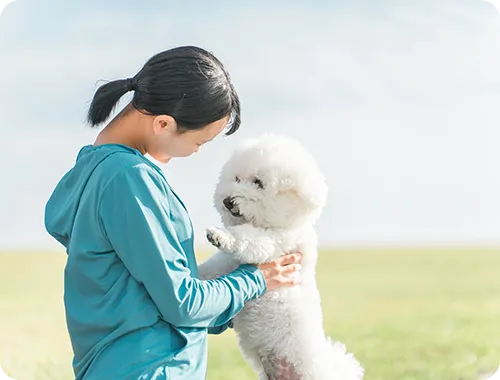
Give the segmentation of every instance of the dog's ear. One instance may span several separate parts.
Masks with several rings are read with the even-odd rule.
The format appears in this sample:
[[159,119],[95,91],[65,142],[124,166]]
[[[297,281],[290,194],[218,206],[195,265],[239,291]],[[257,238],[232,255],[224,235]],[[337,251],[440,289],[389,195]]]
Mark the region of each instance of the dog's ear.
[[318,216],[327,199],[328,188],[325,182],[317,182],[314,184],[305,182],[301,184],[292,183],[291,181],[287,183],[282,181],[280,188],[279,193],[284,195],[287,194],[292,196],[297,199],[297,207],[299,207],[305,211],[314,215],[314,219]]
[[315,173],[316,175],[306,178],[295,186],[293,190],[296,194],[308,208],[312,211],[319,211],[323,207],[326,202],[328,191],[328,187],[325,181],[323,176],[319,173]]

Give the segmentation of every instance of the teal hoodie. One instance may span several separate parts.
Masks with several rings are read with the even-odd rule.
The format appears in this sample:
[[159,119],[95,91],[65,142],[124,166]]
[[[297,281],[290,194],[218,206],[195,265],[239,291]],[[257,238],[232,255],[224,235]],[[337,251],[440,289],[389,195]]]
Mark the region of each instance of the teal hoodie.
[[96,147],[89,145],[82,148],[73,167],[58,183],[46,206],[45,223],[47,231],[65,247],[68,255],[64,276],[64,298],[67,325],[74,353],[73,368],[77,380],[139,379],[143,380],[178,379],[200,380],[205,378],[207,362],[207,332],[221,333],[246,303],[264,293],[265,283],[262,273],[253,265],[242,265],[232,273],[214,280],[204,281],[199,279],[193,244],[193,228],[186,208],[167,182],[161,170],[135,149],[120,144],[104,144]]

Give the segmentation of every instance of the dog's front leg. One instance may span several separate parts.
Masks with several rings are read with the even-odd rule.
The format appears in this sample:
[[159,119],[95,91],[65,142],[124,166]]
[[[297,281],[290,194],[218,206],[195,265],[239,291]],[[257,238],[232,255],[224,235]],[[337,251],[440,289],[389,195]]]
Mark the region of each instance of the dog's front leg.
[[227,274],[231,272],[238,267],[240,263],[229,254],[219,251],[198,265],[198,274],[200,279],[207,280],[214,279]]
[[230,254],[241,263],[261,264],[272,260],[282,255],[282,252],[276,239],[271,236],[267,230],[254,227],[245,223],[245,225],[232,226],[225,229],[213,227],[207,229],[207,237],[210,242],[221,250]]

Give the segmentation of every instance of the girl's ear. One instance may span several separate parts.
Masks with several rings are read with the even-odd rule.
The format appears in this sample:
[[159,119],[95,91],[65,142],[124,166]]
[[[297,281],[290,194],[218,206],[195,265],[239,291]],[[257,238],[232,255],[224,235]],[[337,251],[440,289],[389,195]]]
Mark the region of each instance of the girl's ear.
[[175,119],[169,115],[158,115],[153,118],[153,130],[156,135],[164,134],[165,133],[172,134],[176,133],[178,128],[177,123]]

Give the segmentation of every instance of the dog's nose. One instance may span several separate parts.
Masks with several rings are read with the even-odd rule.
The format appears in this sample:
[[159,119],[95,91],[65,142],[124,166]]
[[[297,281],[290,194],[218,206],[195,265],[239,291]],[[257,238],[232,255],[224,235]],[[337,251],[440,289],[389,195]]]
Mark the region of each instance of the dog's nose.
[[234,206],[233,198],[229,197],[227,197],[223,199],[223,203],[225,207],[229,210],[232,210]]

